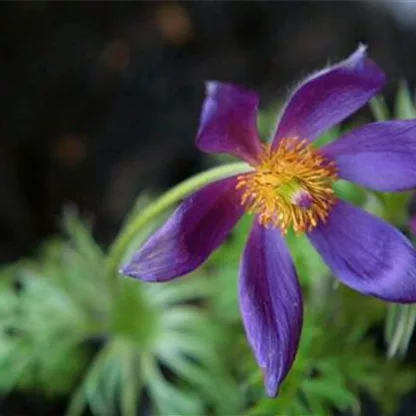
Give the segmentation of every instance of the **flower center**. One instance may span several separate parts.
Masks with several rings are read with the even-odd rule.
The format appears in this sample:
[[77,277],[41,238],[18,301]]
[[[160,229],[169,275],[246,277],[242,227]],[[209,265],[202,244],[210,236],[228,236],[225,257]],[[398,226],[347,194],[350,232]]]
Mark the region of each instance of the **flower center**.
[[266,227],[278,227],[285,234],[291,225],[295,232],[310,231],[321,222],[325,222],[331,209],[336,201],[332,185],[337,176],[337,169],[334,162],[330,161],[318,150],[314,149],[308,140],[300,140],[296,138],[281,139],[277,149],[272,150],[270,145],[266,145],[258,163],[254,171],[237,177],[237,189],[243,189],[241,202],[249,213],[256,214],[259,222]]

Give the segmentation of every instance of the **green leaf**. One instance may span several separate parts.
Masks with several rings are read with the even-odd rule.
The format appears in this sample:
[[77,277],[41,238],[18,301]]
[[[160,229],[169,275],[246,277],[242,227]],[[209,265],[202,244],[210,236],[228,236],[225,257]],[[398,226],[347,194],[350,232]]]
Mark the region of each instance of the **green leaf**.
[[406,82],[402,81],[399,85],[395,103],[395,119],[412,119],[416,118],[416,110],[411,94],[410,90]]
[[385,338],[388,345],[388,355],[390,358],[396,356],[403,357],[406,355],[409,345],[416,323],[416,305],[405,305],[391,304],[388,305],[387,314],[385,325]]
[[335,126],[326,132],[316,140],[312,143],[318,148],[320,148],[328,144],[338,138],[339,138],[341,134],[341,130],[339,126]]
[[281,107],[280,103],[275,103],[266,109],[260,111],[258,115],[257,125],[260,136],[264,141],[270,141],[275,130],[277,124],[279,112]]
[[372,111],[374,118],[378,121],[384,121],[390,119],[390,113],[384,98],[381,94],[371,99],[369,103],[371,111]]
[[368,192],[362,188],[357,185],[345,180],[340,179],[335,182],[333,186],[337,196],[341,199],[348,200],[346,201],[350,202],[355,205],[362,206],[366,201],[368,197]]
[[359,401],[357,395],[348,390],[347,386],[341,384],[333,383],[332,379],[318,379],[307,379],[303,384],[303,391],[307,396],[308,398],[316,400],[318,403],[328,401],[336,408],[345,411],[351,409],[355,412],[357,412],[359,407]]

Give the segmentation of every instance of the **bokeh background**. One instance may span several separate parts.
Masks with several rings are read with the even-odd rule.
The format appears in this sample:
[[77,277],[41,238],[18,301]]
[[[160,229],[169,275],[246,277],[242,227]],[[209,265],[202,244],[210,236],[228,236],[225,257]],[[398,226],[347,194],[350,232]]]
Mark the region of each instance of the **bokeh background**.
[[208,79],[228,80],[259,90],[264,108],[276,99],[285,98],[291,88],[304,74],[347,56],[361,42],[368,44],[371,55],[388,74],[392,84],[402,77],[413,82],[416,67],[415,2],[314,1],[238,2],[207,1],[199,2],[31,2],[1,2],[0,7],[0,37],[2,57],[0,67],[2,105],[0,129],[1,141],[0,227],[1,261],[10,261],[33,251],[41,239],[56,231],[64,204],[73,204],[93,221],[94,231],[100,242],[108,243],[114,236],[135,195],[144,188],[163,189],[210,163],[193,146],[204,90],[204,81]]
[[[361,43],[368,44],[370,56],[388,73],[389,83],[385,91],[387,103],[393,100],[399,81],[405,79],[411,87],[416,77],[416,1],[226,1],[72,2],[30,1],[0,3],[0,87],[2,102],[0,117],[0,260],[4,265],[35,256],[44,242],[62,232],[62,214],[67,209],[76,210],[88,223],[97,242],[105,249],[114,239],[136,196],[144,190],[159,193],[189,176],[215,163],[210,157],[199,153],[193,145],[204,93],[204,81],[211,79],[231,81],[259,91],[264,109],[286,98],[293,85],[311,71],[347,56]],[[0,415],[62,414],[66,401],[36,400],[36,394],[21,396],[5,395],[0,401]],[[396,405],[401,415],[416,414],[416,405],[408,398]],[[370,115],[366,107],[357,117]]]

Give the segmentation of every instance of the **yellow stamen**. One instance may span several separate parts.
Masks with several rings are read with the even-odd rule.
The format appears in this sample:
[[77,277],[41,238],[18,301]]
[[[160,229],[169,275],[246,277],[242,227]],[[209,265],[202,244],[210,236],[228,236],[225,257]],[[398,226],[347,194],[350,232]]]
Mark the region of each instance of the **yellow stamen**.
[[334,162],[330,161],[318,150],[314,149],[309,141],[296,138],[281,139],[277,149],[272,150],[270,145],[266,145],[257,165],[254,171],[238,177],[237,188],[243,190],[241,202],[249,213],[256,214],[259,222],[266,227],[279,227],[284,235],[291,225],[295,232],[310,231],[321,222],[325,222],[336,200],[332,186],[333,181],[337,178],[337,169]]

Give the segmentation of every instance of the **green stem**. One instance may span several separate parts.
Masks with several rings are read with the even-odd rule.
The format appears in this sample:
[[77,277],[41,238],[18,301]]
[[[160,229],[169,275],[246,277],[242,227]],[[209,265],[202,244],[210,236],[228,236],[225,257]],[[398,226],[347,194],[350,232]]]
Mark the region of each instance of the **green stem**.
[[130,243],[135,237],[140,229],[147,224],[154,218],[161,214],[167,209],[180,201],[185,197],[204,186],[217,180],[221,179],[251,170],[251,167],[245,163],[232,163],[213,168],[198,174],[180,183],[158,198],[146,208],[134,219],[128,222],[124,229],[122,229],[109,251],[106,265],[108,276],[115,276],[117,273],[126,250]]
[[369,105],[374,117],[377,121],[382,121],[390,119],[388,107],[387,106],[383,96],[380,95],[375,97],[370,100]]

